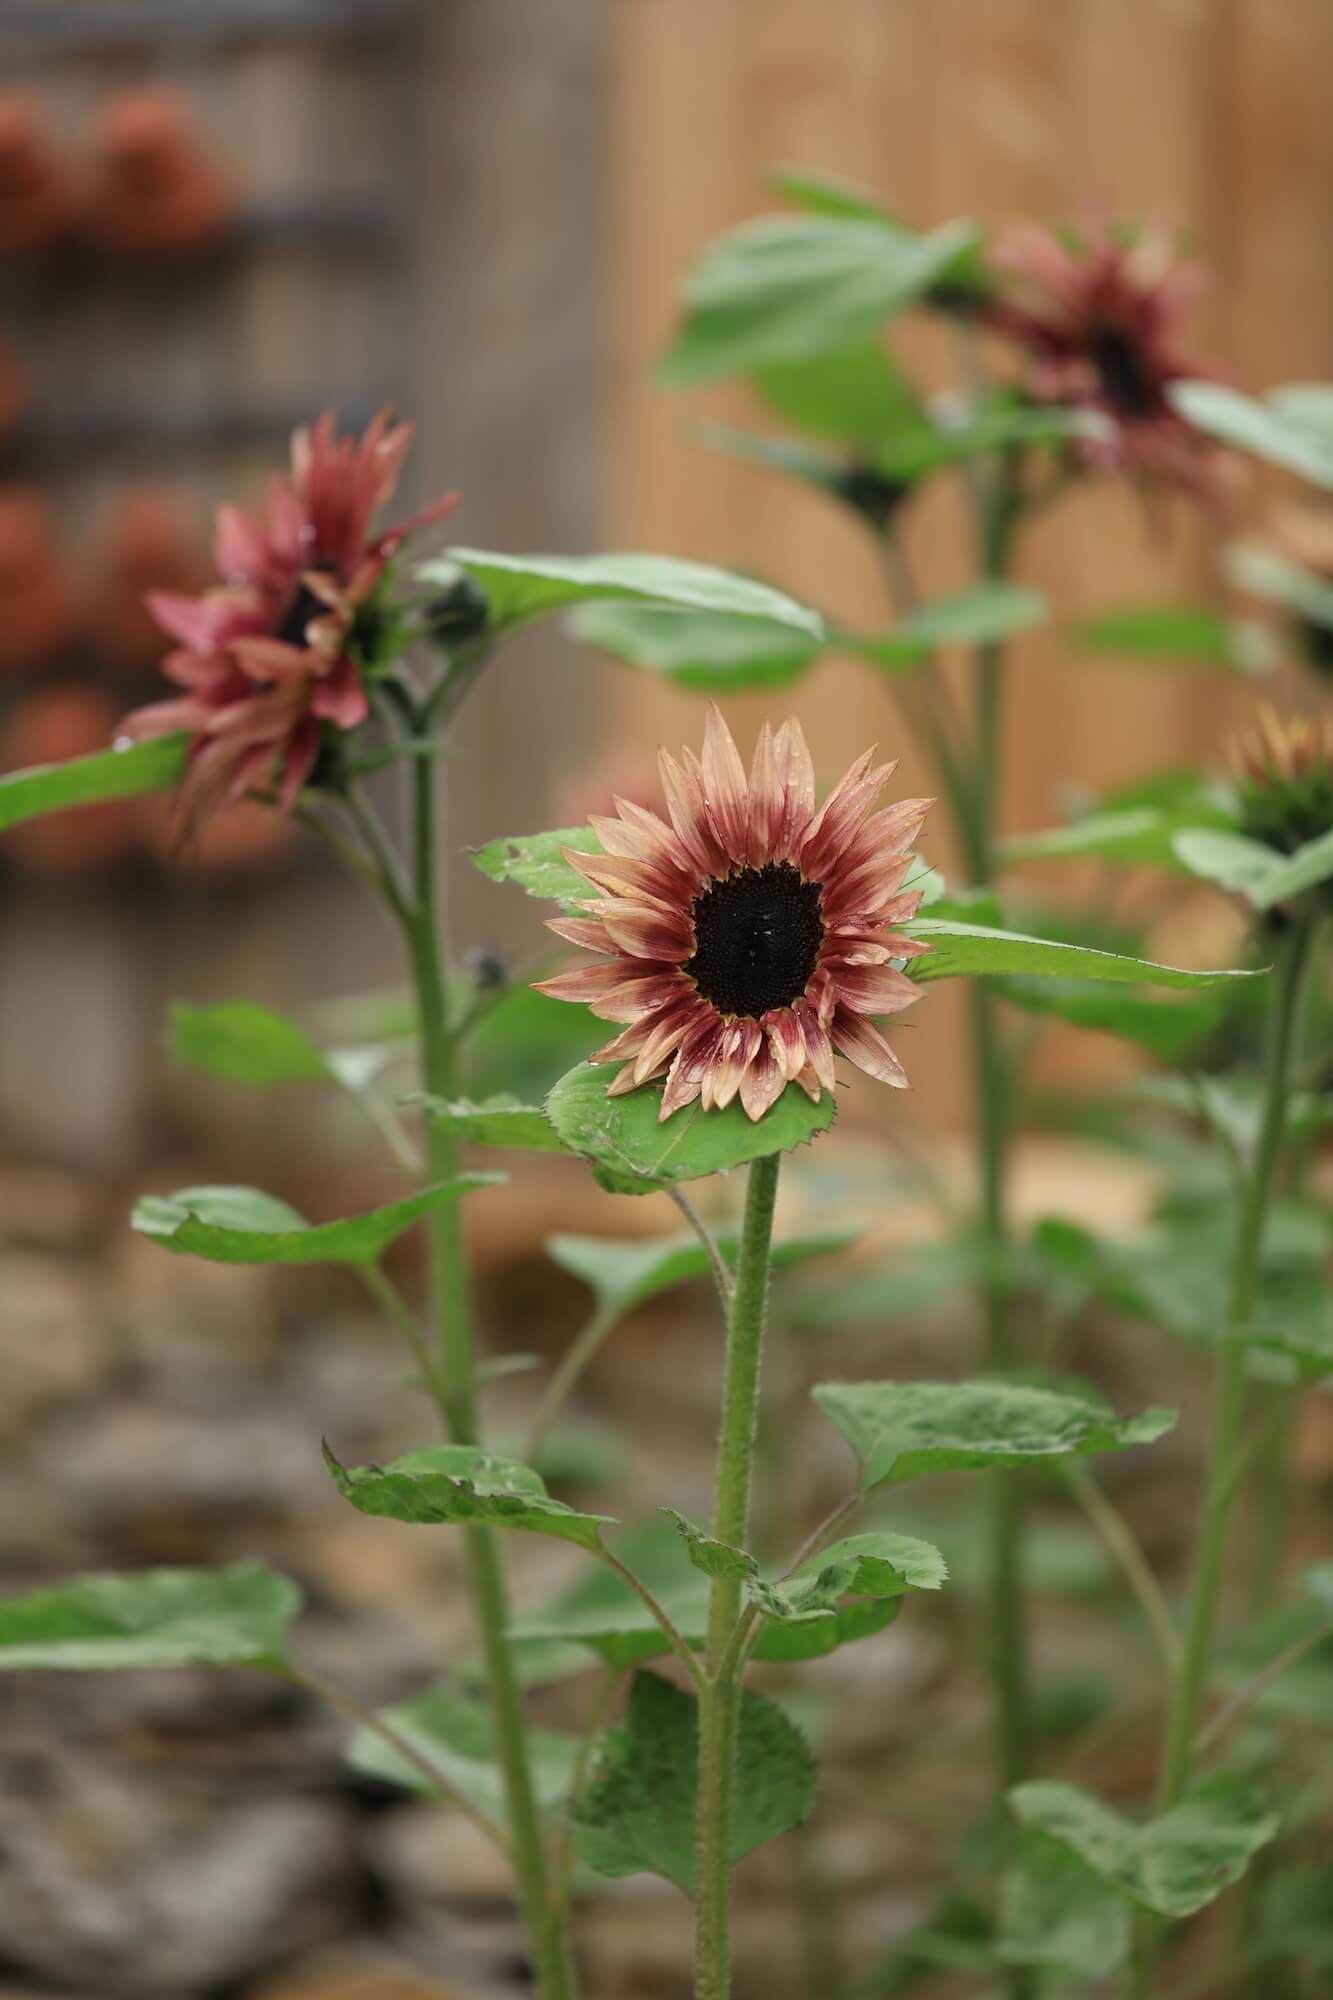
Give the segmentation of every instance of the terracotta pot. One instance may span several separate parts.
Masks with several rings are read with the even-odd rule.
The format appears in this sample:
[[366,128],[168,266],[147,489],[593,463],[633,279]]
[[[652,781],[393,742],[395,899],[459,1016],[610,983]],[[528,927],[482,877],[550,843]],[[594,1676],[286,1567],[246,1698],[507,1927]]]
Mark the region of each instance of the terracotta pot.
[[38,665],[68,642],[75,626],[75,607],[59,549],[54,519],[47,503],[34,489],[18,486],[0,489],[0,631],[0,671]]
[[194,872],[258,871],[290,850],[299,831],[275,809],[245,802],[207,823],[200,834],[183,849],[174,843],[171,801],[159,795],[140,800],[137,817],[137,833],[152,854],[173,868]]
[[196,130],[189,100],[171,92],[147,91],[124,95],[105,106],[94,141],[93,186],[85,219],[86,232],[102,248],[113,253],[144,254],[185,251],[211,241],[226,227],[235,206],[230,183]]
[[158,589],[193,594],[207,586],[211,569],[183,500],[162,489],[142,488],[123,493],[109,513],[102,531],[97,580],[88,605],[86,621],[89,644],[110,667],[122,671],[141,669],[159,659],[172,643],[153,619],[145,601],[147,592]]
[[[108,694],[88,684],[70,681],[45,686],[28,693],[10,713],[0,733],[0,769],[10,771],[36,764],[59,762],[108,748],[118,716],[117,706]],[[5,852],[29,867],[51,872],[71,872],[102,866],[123,856],[133,840],[134,816],[130,802],[111,802],[50,815],[19,824],[6,835]]]
[[0,253],[21,253],[39,248],[65,234],[72,220],[75,206],[72,186],[63,161],[47,134],[40,105],[30,96],[17,93],[0,97]]

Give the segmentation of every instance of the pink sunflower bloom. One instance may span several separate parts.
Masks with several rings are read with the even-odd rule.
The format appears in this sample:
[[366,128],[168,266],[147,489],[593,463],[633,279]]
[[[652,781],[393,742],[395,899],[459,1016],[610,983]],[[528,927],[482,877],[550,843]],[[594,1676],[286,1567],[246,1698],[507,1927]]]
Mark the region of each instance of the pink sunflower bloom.
[[591,1060],[624,1064],[609,1090],[620,1095],[665,1075],[661,1120],[698,1098],[705,1112],[739,1099],[750,1119],[758,1120],[792,1081],[814,1100],[835,1087],[834,1051],[888,1085],[908,1082],[897,1056],[869,1017],[895,1015],[918,997],[919,988],[893,965],[929,948],[891,930],[914,915],[922,898],[902,887],[930,800],[913,799],[871,811],[895,764],[872,767],[873,751],[860,756],[820,809],[816,807],[813,765],[797,720],[761,732],[748,776],[719,709],[709,706],[702,760],[686,749],[680,765],[663,749],[658,762],[670,820],[618,798],[616,817],[590,817],[605,854],[565,851],[567,861],[601,894],[579,905],[585,914],[549,924],[560,937],[599,955],[596,962],[541,983],[539,990],[627,1026]]
[[338,437],[331,412],[293,434],[290,474],[273,478],[262,515],[224,504],[218,511],[213,557],[224,581],[198,596],[154,591],[147,600],[157,622],[178,644],[163,662],[164,674],[186,692],[130,713],[118,734],[136,741],[182,731],[191,737],[188,768],[177,803],[177,834],[185,836],[253,791],[276,789],[281,810],[290,810],[317,762],[323,724],[348,732],[365,721],[367,698],[351,641],[357,615],[373,596],[395,551],[414,529],[444,516],[457,502],[452,495],[386,532],[371,535],[372,518],[394,490],[413,432],[384,410],[358,439]]
[[1018,223],[1002,235],[992,254],[993,265],[1009,279],[1009,289],[990,310],[990,324],[1018,341],[1026,356],[1028,390],[1037,402],[1087,410],[1105,421],[1106,431],[1077,441],[1077,455],[1089,468],[1176,486],[1205,501],[1217,498],[1221,458],[1215,446],[1172,408],[1165,391],[1175,380],[1210,376],[1213,372],[1177,347],[1177,322],[1208,281],[1204,265],[1178,257],[1169,238],[1159,230],[1145,231],[1128,241],[1116,237],[1103,217],[1094,217],[1075,241],[1033,222]]

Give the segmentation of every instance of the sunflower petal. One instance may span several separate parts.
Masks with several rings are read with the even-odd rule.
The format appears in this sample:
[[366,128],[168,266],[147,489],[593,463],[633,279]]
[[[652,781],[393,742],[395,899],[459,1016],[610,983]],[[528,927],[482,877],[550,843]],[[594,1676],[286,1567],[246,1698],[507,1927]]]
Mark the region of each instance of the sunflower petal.
[[865,1072],[880,1081],[898,1088],[908,1087],[908,1080],[902,1066],[885,1039],[873,1025],[847,1009],[839,1007],[834,1014],[831,1036],[835,1048]]
[[702,766],[707,809],[723,848],[732,862],[744,865],[748,854],[748,797],[745,770],[736,745],[717,705],[710,703],[706,713]]

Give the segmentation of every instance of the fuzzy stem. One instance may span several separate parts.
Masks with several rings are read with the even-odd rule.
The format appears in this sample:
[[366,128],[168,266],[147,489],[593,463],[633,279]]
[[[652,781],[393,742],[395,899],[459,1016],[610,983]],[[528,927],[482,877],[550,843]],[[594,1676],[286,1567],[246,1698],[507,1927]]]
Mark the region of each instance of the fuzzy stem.
[[[1162,1749],[1155,1809],[1162,1814],[1178,1804],[1191,1775],[1200,1709],[1210,1669],[1230,1515],[1239,1485],[1236,1475],[1245,1405],[1247,1337],[1258,1287],[1264,1234],[1287,1115],[1292,1051],[1313,927],[1297,922],[1287,931],[1279,949],[1268,1028],[1263,1119],[1254,1158],[1242,1193],[1235,1231],[1226,1327],[1218,1365],[1211,1439],[1180,1667],[1175,1678]],[[1136,1925],[1136,1943],[1124,1988],[1128,2000],[1146,2000],[1160,1923],[1143,1916]]]
[[[730,1647],[741,1611],[741,1580],[735,1576],[715,1576],[711,1583],[706,1652],[707,1674],[699,1695],[695,1910],[695,2000],[727,2000],[731,1992],[729,1935],[731,1848],[737,1726],[740,1692],[740,1661]],[[759,1381],[780,1155],[755,1160],[751,1167],[728,1322],[713,1531],[716,1540],[743,1549],[747,1538],[757,1415]]]
[[[576,1990],[568,1944],[566,1908],[551,1883],[533,1782],[524,1712],[506,1633],[507,1605],[497,1548],[491,1530],[476,1526],[462,1529],[471,1596],[480,1639],[498,1759],[503,1776],[519,1895],[541,2000],[572,2000]],[[456,1094],[456,1054],[440,943],[435,764],[421,759],[412,765],[414,895],[404,918],[417,999],[424,1085],[428,1092],[447,1099]],[[432,1283],[439,1338],[438,1366],[432,1375],[447,1433],[456,1444],[478,1442],[476,1371],[460,1203],[448,1201],[435,1209],[429,1218]],[[428,1175],[433,1183],[451,1180],[458,1170],[458,1146],[447,1121],[427,1120]]]

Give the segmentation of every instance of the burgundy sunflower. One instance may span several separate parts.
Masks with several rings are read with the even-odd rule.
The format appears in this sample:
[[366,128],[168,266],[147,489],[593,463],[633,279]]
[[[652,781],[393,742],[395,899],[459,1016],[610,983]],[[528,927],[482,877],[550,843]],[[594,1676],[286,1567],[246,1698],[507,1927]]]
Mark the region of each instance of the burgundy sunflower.
[[1089,468],[1177,486],[1204,500],[1217,498],[1222,458],[1213,443],[1172,408],[1166,390],[1176,379],[1209,377],[1214,371],[1185,355],[1177,344],[1177,322],[1205,285],[1208,273],[1200,262],[1180,258],[1166,233],[1150,229],[1124,239],[1101,217],[1092,218],[1077,238],[1026,221],[1003,233],[993,253],[993,264],[1008,278],[1008,289],[991,310],[991,324],[1017,341],[1025,353],[1028,391],[1039,402],[1087,410],[1104,421],[1104,431],[1077,441],[1078,456]]
[[454,494],[390,529],[372,534],[373,516],[393,492],[414,430],[382,411],[359,439],[338,436],[331,412],[292,436],[290,475],[272,479],[263,513],[254,516],[231,504],[218,509],[214,553],[223,582],[196,596],[161,590],[148,593],[148,609],[175,644],[162,670],[184,693],[133,711],[120,725],[121,735],[136,742],[183,730],[190,738],[187,771],[177,800],[176,837],[187,835],[252,792],[275,787],[281,810],[290,810],[317,763],[323,728],[352,731],[367,717],[367,698],[353,638],[356,621],[382,582],[394,554],[413,530],[443,517],[457,501]]
[[539,990],[627,1026],[591,1060],[623,1063],[609,1094],[620,1095],[665,1075],[661,1120],[698,1098],[706,1112],[738,1098],[751,1120],[758,1120],[792,1081],[814,1100],[835,1087],[834,1051],[888,1085],[906,1086],[904,1068],[870,1017],[896,1014],[917,999],[919,988],[892,964],[929,949],[891,929],[915,915],[921,896],[902,887],[930,800],[912,799],[871,811],[895,764],[872,766],[873,752],[862,754],[820,808],[816,808],[813,766],[799,723],[791,717],[776,731],[763,724],[748,777],[719,709],[709,706],[702,760],[686,749],[680,764],[660,749],[659,767],[671,822],[618,797],[616,817],[590,817],[605,853],[565,852],[567,861],[601,894],[578,905],[586,914],[550,922],[560,937],[599,955],[596,962],[541,983]]

